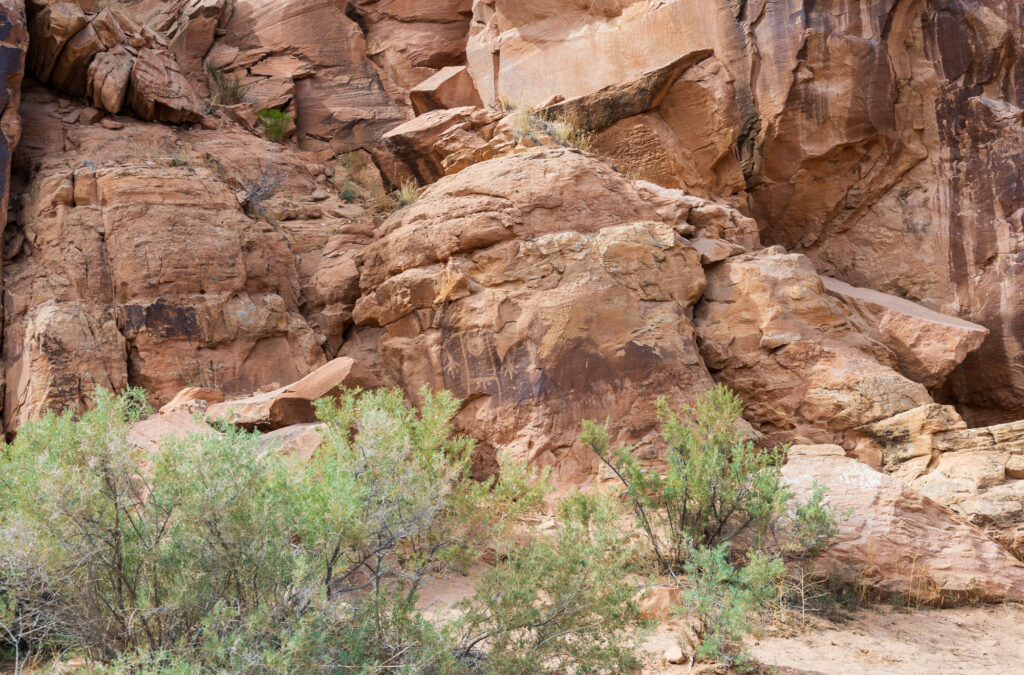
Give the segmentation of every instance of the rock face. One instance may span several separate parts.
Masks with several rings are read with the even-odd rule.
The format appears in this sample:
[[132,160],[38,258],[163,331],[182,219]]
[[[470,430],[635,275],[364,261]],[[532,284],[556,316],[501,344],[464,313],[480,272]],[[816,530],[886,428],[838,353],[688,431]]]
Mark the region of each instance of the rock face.
[[800,254],[786,254],[779,246],[757,252],[733,257],[708,268],[708,287],[694,317],[704,360],[716,378],[732,387],[747,404],[747,417],[771,442],[844,443],[851,447],[860,426],[932,402],[925,387],[904,377],[896,370],[897,360],[890,350],[872,337],[871,328],[850,314],[828,294],[809,260]]
[[[371,47],[367,52],[385,68],[396,85],[405,90],[410,90],[443,68],[463,64],[465,59],[465,46],[472,8],[472,0],[353,0],[352,7],[366,34]],[[459,105],[473,105],[471,101]]]
[[[14,223],[8,227],[5,245],[4,359],[7,381],[4,419],[10,429],[48,409],[83,406],[96,386],[119,389],[128,384],[146,387],[156,405],[163,404],[187,383],[214,386],[236,396],[269,383],[296,381],[335,355],[350,320],[359,281],[351,256],[366,244],[373,222],[364,209],[338,200],[327,171],[348,177],[342,165],[327,167],[318,157],[288,150],[236,129],[189,131],[123,119],[114,129],[74,122],[84,111],[38,90],[29,90],[22,106],[26,139],[19,152]],[[239,198],[261,175],[277,185],[275,194],[260,206],[266,218],[244,212]]]
[[881,468],[937,502],[950,508],[984,530],[1020,559],[1024,560],[1024,423],[1018,422],[968,430],[964,422],[952,407],[934,404],[911,410],[884,421],[868,425],[863,429],[871,440],[861,450],[871,449],[868,459],[875,459]]
[[[168,48],[165,38],[148,27],[141,27],[118,9],[98,8],[94,3],[46,2],[36,0],[29,3],[32,44],[29,55],[29,70],[37,79],[75,97],[88,95],[98,107],[117,114],[126,101],[138,117],[146,120],[178,123],[198,121],[202,115],[200,98]],[[183,11],[186,24],[200,1],[214,28],[225,11],[226,1],[195,0],[189,3],[179,2],[174,12]],[[193,40],[191,52],[185,51],[193,63],[206,54],[197,54],[201,40]]]
[[19,110],[21,95],[21,85],[24,73],[29,38],[23,0],[9,0],[0,5],[0,71],[0,79],[4,84],[0,92],[0,232],[7,222],[12,155],[20,140],[22,127]]
[[1024,375],[1017,365],[1024,350],[1019,324],[1024,311],[1020,262],[1024,186],[1017,161],[1024,134],[1024,17],[1018,4],[997,1],[922,3],[905,0],[860,3],[856,12],[840,0],[735,3],[722,0],[610,1],[475,0],[467,50],[468,66],[483,100],[537,105],[553,97],[589,97],[699,52],[713,54],[681,75],[657,106],[599,130],[594,143],[628,170],[665,185],[748,203],[766,241],[807,255],[819,271],[851,284],[889,293],[983,326],[990,331],[983,344],[949,375],[942,396],[958,404],[972,423],[1004,422],[1024,416]]
[[814,483],[829,487],[826,503],[839,514],[850,512],[830,546],[813,561],[817,573],[849,581],[884,597],[897,596],[911,601],[943,605],[982,601],[1021,600],[1024,596],[1024,565],[975,527],[963,521],[947,509],[896,480],[844,455],[840,446],[794,446],[782,471],[785,478],[800,499],[810,496]]
[[580,420],[610,417],[618,424],[619,441],[636,445],[639,452],[652,452],[649,437],[655,422],[652,392],[666,395],[677,405],[713,385],[698,354],[690,313],[706,285],[699,252],[682,237],[695,229],[686,219],[696,203],[661,204],[664,218],[639,190],[618,174],[574,151],[555,149],[529,152],[474,165],[433,185],[419,200],[395,214],[378,231],[379,240],[365,251],[360,284],[364,292],[355,309],[356,324],[385,328],[378,349],[389,372],[411,395],[423,384],[450,390],[466,402],[456,420],[460,427],[491,448],[501,447],[530,462],[555,465],[557,480],[577,483],[596,472],[595,458],[576,444]]
[[308,148],[329,148],[336,153],[371,146],[385,130],[406,119],[406,113],[393,101],[373,64],[367,59],[367,43],[358,25],[345,14],[345,4],[327,0],[237,0],[223,36],[210,51],[209,61],[224,69],[229,76],[244,76],[249,89],[268,78],[282,77],[294,83],[294,114],[301,142]]

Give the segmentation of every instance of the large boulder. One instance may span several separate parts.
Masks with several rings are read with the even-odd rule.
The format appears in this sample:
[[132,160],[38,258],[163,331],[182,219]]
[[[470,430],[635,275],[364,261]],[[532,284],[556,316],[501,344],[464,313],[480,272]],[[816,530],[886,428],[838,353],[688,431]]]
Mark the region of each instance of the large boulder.
[[[136,114],[144,120],[178,123],[198,121],[202,116],[201,102],[191,79],[186,76],[168,48],[165,37],[146,26],[139,26],[117,8],[98,8],[93,2],[83,5],[65,2],[30,3],[33,45],[29,54],[29,69],[39,80],[75,97],[88,95],[97,107],[116,114],[127,101]],[[189,0],[194,3],[218,3],[223,10],[226,0]],[[177,8],[187,13],[192,10],[180,1]]]
[[[593,159],[566,149],[547,149],[513,155],[476,164],[431,186],[419,199],[390,218],[378,229],[379,240],[365,251],[361,279],[363,294],[355,308],[356,324],[384,328],[377,347],[390,373],[412,396],[424,384],[453,391],[465,404],[455,420],[460,429],[477,438],[485,449],[504,449],[531,463],[555,465],[555,479],[562,484],[582,482],[597,476],[597,459],[577,442],[581,419],[612,419],[619,442],[631,444],[644,460],[657,461],[655,398],[663,395],[678,406],[714,385],[698,353],[690,314],[705,285],[700,253],[683,237],[696,231],[688,218],[710,204],[669,191],[660,195],[631,182]],[[718,218],[707,217],[704,230],[722,232],[743,217],[723,209]]]
[[981,531],[942,506],[901,482],[845,455],[839,446],[794,446],[781,473],[800,500],[811,496],[815,483],[829,488],[825,503],[843,519],[830,546],[812,562],[814,571],[882,597],[898,597],[910,602],[943,605],[983,601],[1024,601],[1024,565]]
[[1015,555],[1024,561],[1024,421],[970,429],[952,407],[934,404],[913,409],[889,419],[867,425],[863,429],[867,438],[858,450],[862,457],[876,462],[884,470],[937,502],[946,506],[981,528]]
[[893,352],[872,337],[872,331],[829,295],[807,257],[774,247],[729,258],[707,268],[708,287],[694,317],[704,361],[717,379],[732,387],[747,404],[747,419],[766,435],[768,442],[841,443],[851,445],[861,426],[933,401],[924,387],[898,373]]
[[907,377],[930,388],[938,387],[953,370],[963,362],[967,355],[982,344],[989,331],[982,326],[933,311],[905,299],[869,289],[855,287],[827,276],[821,278],[826,289],[864,319],[876,331],[879,338],[897,357],[899,370]]
[[176,62],[168,54],[152,49],[141,49],[132,68],[131,77],[127,98],[136,114],[144,120],[177,123],[198,121],[202,116],[201,103],[197,95]]

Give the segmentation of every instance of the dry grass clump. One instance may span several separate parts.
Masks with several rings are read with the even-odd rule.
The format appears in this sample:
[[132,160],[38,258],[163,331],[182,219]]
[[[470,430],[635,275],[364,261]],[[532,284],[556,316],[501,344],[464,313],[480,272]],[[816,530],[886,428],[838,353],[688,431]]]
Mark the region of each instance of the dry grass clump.
[[[540,141],[545,135],[558,144],[567,147],[572,147],[585,152],[593,152],[592,133],[583,130],[575,119],[570,116],[561,117],[553,116],[524,107],[512,107],[510,111],[513,135],[517,142],[524,138]],[[502,107],[508,105],[506,101],[502,101]]]

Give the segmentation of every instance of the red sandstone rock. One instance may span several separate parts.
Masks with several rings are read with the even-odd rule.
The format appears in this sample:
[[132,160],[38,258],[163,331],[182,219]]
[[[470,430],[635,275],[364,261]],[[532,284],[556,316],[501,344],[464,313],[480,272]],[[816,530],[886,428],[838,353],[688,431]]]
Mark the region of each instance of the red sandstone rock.
[[982,601],[1021,601],[1024,597],[1024,565],[975,527],[965,522],[947,509],[896,480],[844,455],[839,446],[795,446],[781,472],[799,499],[810,497],[814,481],[830,489],[825,502],[838,514],[849,512],[832,544],[812,562],[816,572],[862,587],[882,596],[896,596],[916,602],[948,605]]
[[351,358],[338,358],[321,367],[295,383],[270,392],[256,394],[247,398],[229,400],[211,405],[206,412],[209,420],[223,420],[238,426],[263,430],[273,430],[297,424],[316,422],[316,417],[313,402],[319,399],[336,395],[344,388],[372,388],[378,385],[371,373]]
[[479,107],[483,105],[472,79],[464,66],[450,66],[440,70],[410,90],[411,101],[416,115],[421,115],[432,110],[444,108],[454,108],[466,106]]
[[740,255],[708,267],[708,287],[694,317],[703,358],[718,380],[735,389],[747,406],[747,418],[772,442],[854,442],[858,427],[931,402],[927,389],[895,371],[896,360],[891,351],[871,336],[869,328],[846,312],[840,303],[829,296],[809,260],[797,254],[786,254],[778,246],[755,253]]

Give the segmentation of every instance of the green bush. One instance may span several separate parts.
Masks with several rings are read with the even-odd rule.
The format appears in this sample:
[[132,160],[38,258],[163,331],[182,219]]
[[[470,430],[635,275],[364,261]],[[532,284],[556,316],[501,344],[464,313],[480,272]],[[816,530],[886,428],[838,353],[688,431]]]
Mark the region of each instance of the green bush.
[[782,560],[757,551],[750,552],[743,566],[735,566],[729,562],[729,544],[721,544],[715,548],[701,547],[695,550],[685,569],[690,586],[683,593],[684,613],[692,619],[691,633],[685,638],[692,660],[721,661],[741,667],[747,665],[749,659],[741,647],[743,637],[752,629],[751,616],[776,597],[786,573]]
[[[608,672],[635,661],[628,636],[636,618],[631,587],[621,582],[627,547],[612,525],[608,506],[581,496],[566,503],[554,537],[525,534],[519,520],[540,505],[546,486],[522,465],[506,461],[500,481],[469,480],[470,441],[454,436],[449,421],[459,405],[450,395],[419,392],[420,408],[410,408],[399,391],[348,392],[335,401],[319,401],[323,440],[315,457],[303,466],[263,449],[258,435],[229,427],[171,441],[146,458],[127,441],[130,424],[147,412],[142,393],[133,389],[121,397],[99,392],[94,408],[75,420],[70,413],[26,425],[0,455],[0,649],[16,649],[17,659],[51,649],[84,657],[96,671],[144,673],[239,672],[506,672],[517,666],[546,672],[558,668]],[[467,569],[486,552],[499,561],[458,616],[426,618],[415,606],[425,576]]]
[[276,143],[282,143],[286,139],[291,128],[292,121],[292,117],[283,111],[271,108],[259,111],[258,115],[258,121],[265,137],[269,140]]
[[510,552],[507,564],[496,567],[486,575],[473,598],[465,604],[466,615],[457,623],[460,634],[458,656],[466,663],[479,663],[486,673],[570,672],[573,665],[581,672],[632,672],[640,668],[634,649],[638,638],[639,612],[635,599],[636,591],[623,577],[632,549],[614,521],[618,512],[609,500],[577,493],[559,503],[559,526],[554,537],[541,539]]
[[[621,482],[628,503],[659,567],[680,584],[693,623],[693,634],[686,640],[696,658],[733,661],[740,655],[739,640],[749,628],[749,617],[767,597],[779,598],[783,593],[785,560],[801,560],[819,552],[836,532],[837,516],[823,503],[828,490],[816,484],[808,503],[793,503],[794,495],[784,482],[780,471],[786,448],[758,449],[742,435],[741,400],[721,384],[678,413],[671,410],[663,399],[658,404],[667,463],[663,472],[645,470],[627,448],[611,451],[609,426],[585,421],[582,439]],[[745,559],[733,552],[746,549]]]

